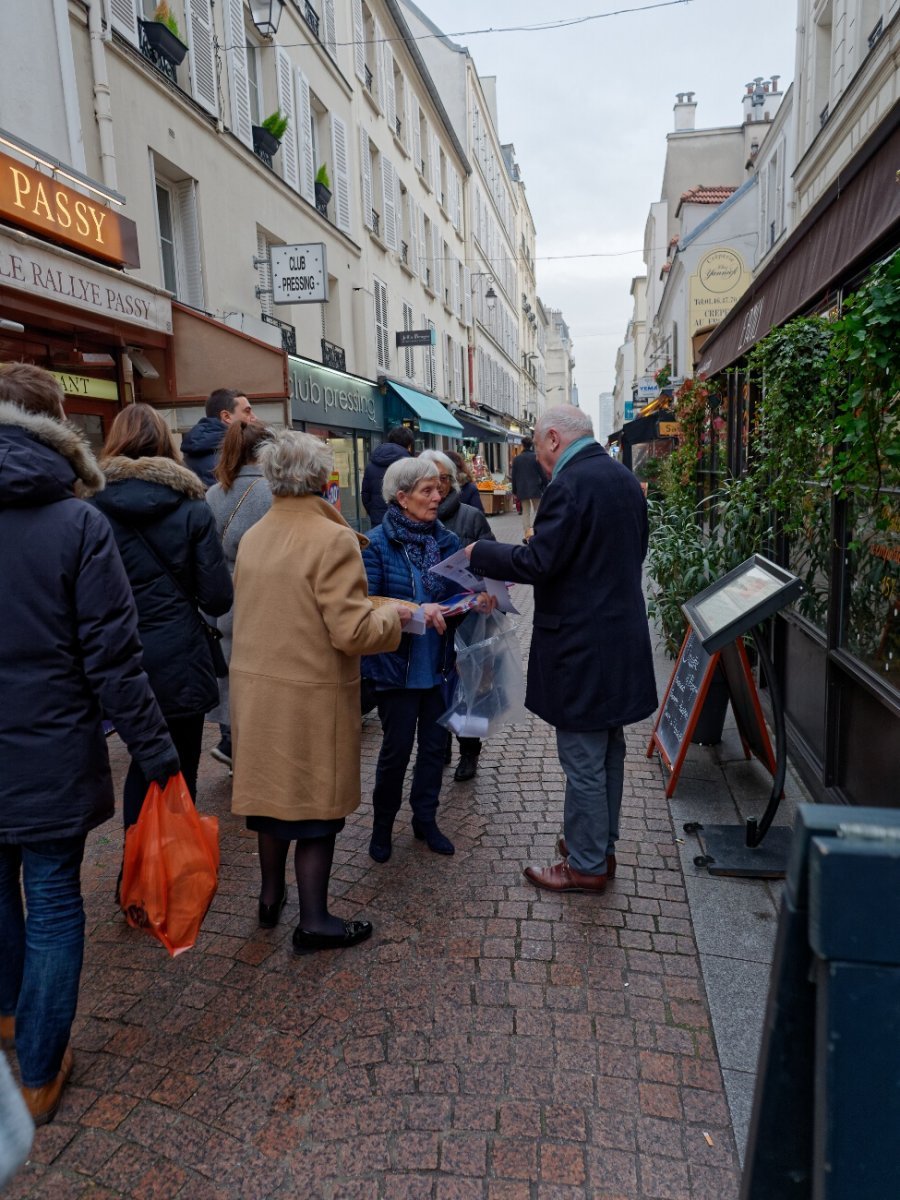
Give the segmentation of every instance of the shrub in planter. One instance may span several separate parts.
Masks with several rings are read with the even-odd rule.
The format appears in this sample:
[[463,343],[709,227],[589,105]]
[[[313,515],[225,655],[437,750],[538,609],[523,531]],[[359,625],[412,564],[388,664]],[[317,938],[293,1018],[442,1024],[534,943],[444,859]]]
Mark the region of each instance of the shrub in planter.
[[187,45],[182,41],[179,26],[167,3],[164,1],[155,8],[152,21],[142,21],[141,25],[145,39],[155,52],[177,67],[182,62],[187,52]]

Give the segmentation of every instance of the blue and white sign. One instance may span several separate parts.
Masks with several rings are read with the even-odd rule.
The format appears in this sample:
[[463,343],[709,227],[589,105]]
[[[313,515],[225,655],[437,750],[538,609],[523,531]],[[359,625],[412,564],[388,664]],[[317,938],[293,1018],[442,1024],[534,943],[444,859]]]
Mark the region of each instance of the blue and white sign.
[[640,400],[651,400],[657,397],[659,393],[659,387],[653,376],[645,375],[638,380],[637,385],[637,398]]
[[633,400],[624,400],[624,421],[631,421],[634,416],[634,404]]

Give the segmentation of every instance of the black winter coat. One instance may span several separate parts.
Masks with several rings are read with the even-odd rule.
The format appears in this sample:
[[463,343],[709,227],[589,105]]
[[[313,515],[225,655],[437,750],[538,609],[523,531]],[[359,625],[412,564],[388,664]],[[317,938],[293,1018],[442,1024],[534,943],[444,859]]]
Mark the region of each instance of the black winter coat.
[[461,502],[479,510],[483,513],[484,508],[480,493],[475,483],[468,479],[460,488],[460,496]]
[[397,444],[387,442],[375,448],[365,469],[361,489],[361,500],[369,516],[373,528],[381,524],[387,507],[382,494],[382,485],[387,468],[394,462],[401,458],[410,457],[409,451]]
[[80,836],[114,815],[114,795],[102,718],[111,719],[147,778],[170,773],[178,759],[142,666],[134,600],[108,522],[94,507],[75,497],[76,484],[85,495],[103,486],[103,478],[85,442],[75,430],[47,417],[29,414],[11,404],[0,404],[0,575],[4,609],[0,625],[0,844]]
[[582,732],[612,728],[642,720],[656,711],[657,697],[646,607],[642,591],[641,567],[647,548],[648,532],[646,502],[635,476],[596,443],[577,453],[545,490],[535,521],[533,539],[524,546],[478,542],[471,555],[471,566],[491,578],[534,584],[533,632],[528,667],[526,707],[550,724],[565,731]]
[[463,546],[480,539],[495,541],[495,536],[483,511],[461,501],[461,493],[453,491],[441,502],[438,511],[438,518],[442,524],[456,534]]
[[[115,458],[104,463],[107,486],[93,501],[110,521],[137,604],[140,636],[144,647],[144,665],[164,715],[175,718],[203,714],[218,704],[218,687],[207,638],[196,609],[220,617],[233,606],[232,583],[211,509],[206,505],[204,489],[193,472],[167,458]],[[179,591],[169,574],[162,570],[157,559],[168,567],[194,605]]]
[[539,499],[543,494],[547,481],[533,450],[524,450],[513,461],[511,469],[511,481],[513,494],[519,499]]
[[218,461],[227,426],[220,418],[204,416],[182,439],[181,448],[185,466],[199,477],[207,489],[216,482],[213,473]]

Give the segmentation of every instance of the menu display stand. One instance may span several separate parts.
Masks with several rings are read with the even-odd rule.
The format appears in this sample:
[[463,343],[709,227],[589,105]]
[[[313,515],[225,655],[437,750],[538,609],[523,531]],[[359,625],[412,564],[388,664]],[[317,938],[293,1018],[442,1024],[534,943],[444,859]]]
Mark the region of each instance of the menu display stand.
[[[783,793],[787,740],[780,689],[766,644],[757,627],[802,593],[802,581],[760,555],[755,555],[682,605],[690,625],[648,746],[648,758],[657,750],[671,774],[665,794],[671,796],[716,664],[721,660],[745,755],[755,754],[773,774],[772,794],[761,818],[748,818],[745,827],[734,825],[704,826],[698,822],[686,822],[684,831],[698,836],[703,853],[695,858],[696,865],[708,867],[709,874],[778,879],[785,874],[791,830],[772,826]],[[742,638],[751,634],[771,698],[776,744],[774,756]]]

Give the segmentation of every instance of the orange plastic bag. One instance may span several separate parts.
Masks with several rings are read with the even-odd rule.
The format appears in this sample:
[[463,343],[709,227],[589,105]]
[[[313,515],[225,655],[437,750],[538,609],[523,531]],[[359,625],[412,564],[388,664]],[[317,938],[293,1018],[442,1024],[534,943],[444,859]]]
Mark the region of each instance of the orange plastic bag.
[[147,930],[160,940],[173,957],[194,945],[201,925],[216,891],[219,863],[218,818],[197,813],[183,776],[179,774],[170,779],[164,790],[154,783],[150,786],[137,823],[126,831],[121,898],[121,904],[130,926]]

